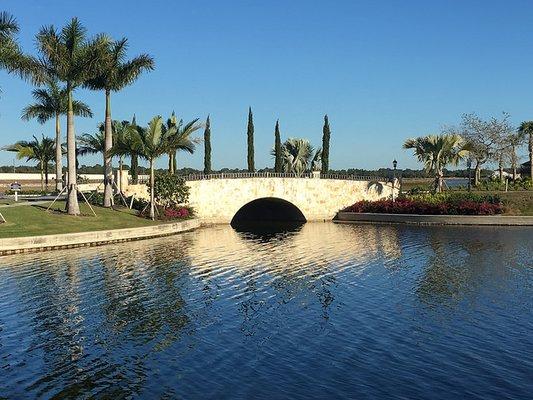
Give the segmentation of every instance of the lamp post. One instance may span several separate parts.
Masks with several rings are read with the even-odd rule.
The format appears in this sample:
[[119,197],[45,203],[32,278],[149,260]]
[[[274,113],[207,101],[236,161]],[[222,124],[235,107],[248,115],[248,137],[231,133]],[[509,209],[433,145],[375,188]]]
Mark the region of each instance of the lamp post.
[[395,202],[395,183],[396,177],[397,161],[395,158],[393,161],[393,172],[392,189],[392,201]]
[[472,161],[469,157],[467,160],[468,179],[468,190],[470,193],[471,189],[471,171]]

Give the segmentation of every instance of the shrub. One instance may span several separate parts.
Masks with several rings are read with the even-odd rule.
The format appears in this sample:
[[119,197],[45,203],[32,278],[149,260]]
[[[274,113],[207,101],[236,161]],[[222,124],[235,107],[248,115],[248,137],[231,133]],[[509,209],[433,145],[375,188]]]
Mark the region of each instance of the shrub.
[[164,173],[155,175],[154,189],[155,199],[156,203],[166,208],[182,204],[186,204],[188,202],[189,194],[189,189],[184,179],[176,175],[172,175],[167,173]]
[[487,199],[463,198],[445,199],[434,196],[434,199],[421,199],[401,198],[394,202],[392,200],[366,201],[360,201],[342,211],[361,213],[380,213],[403,214],[438,215],[487,215],[502,214],[503,208],[501,202],[496,202],[495,199],[485,200]]
[[[156,207],[156,219],[158,220],[167,221],[181,219],[186,219],[194,216],[194,211],[191,207],[185,206],[175,206],[165,207],[158,205]],[[149,217],[149,210],[147,206],[143,211],[139,213],[139,216],[147,218]]]

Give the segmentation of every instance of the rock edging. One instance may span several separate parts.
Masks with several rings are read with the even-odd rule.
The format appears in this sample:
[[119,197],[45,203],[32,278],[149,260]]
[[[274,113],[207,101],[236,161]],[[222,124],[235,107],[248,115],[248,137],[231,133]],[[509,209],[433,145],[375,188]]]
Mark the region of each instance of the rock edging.
[[340,223],[370,223],[393,224],[430,225],[461,225],[494,226],[533,226],[533,216],[518,216],[496,215],[479,216],[469,215],[429,215],[407,214],[364,213],[345,212],[341,211],[337,215],[333,222]]
[[149,226],[108,230],[37,236],[25,237],[19,237],[0,239],[0,256],[3,255],[71,248],[77,247],[96,246],[111,243],[138,240],[171,235],[195,229],[201,226],[200,220],[196,219],[190,219],[182,221]]

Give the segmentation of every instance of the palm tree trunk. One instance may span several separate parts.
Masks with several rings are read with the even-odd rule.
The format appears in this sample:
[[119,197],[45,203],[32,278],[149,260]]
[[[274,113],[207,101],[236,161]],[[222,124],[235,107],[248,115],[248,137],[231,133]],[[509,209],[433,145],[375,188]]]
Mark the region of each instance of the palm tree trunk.
[[443,191],[443,174],[442,170],[438,170],[437,172],[436,179],[436,192],[438,193],[442,193]]
[[155,199],[154,184],[155,179],[154,178],[154,166],[153,159],[150,159],[150,217],[153,221],[155,218],[155,210],[154,203]]
[[511,160],[512,176],[513,182],[515,182],[517,178],[517,162],[516,149],[514,145],[512,146],[511,147]]
[[67,211],[69,215],[79,215],[80,211],[77,196],[77,189],[76,146],[74,127],[74,117],[72,101],[72,89],[69,82],[67,86],[68,103],[67,122],[67,156],[68,178],[68,190]]
[[62,175],[62,149],[61,142],[60,121],[60,117],[59,113],[56,113],[55,128],[56,137],[55,138],[56,153],[55,156],[55,172],[56,174],[55,189],[58,193],[63,189]]
[[46,191],[48,191],[49,181],[49,164],[47,159],[47,163],[46,161],[44,169],[45,177],[45,183]]
[[41,161],[39,162],[40,172],[40,176],[41,192],[44,192],[44,175],[43,162]]
[[174,151],[173,156],[173,174],[177,173],[177,151]]
[[479,160],[476,160],[475,171],[474,182],[474,186],[478,187],[480,180],[480,170],[481,168]]
[[122,192],[122,185],[123,167],[123,156],[120,156],[119,159],[119,192]]
[[175,163],[174,161],[175,155],[172,151],[168,153],[168,159],[169,157],[168,164],[168,171],[170,175],[174,175],[174,171]]
[[137,174],[138,166],[138,158],[137,154],[132,154],[131,157],[131,170],[132,180],[133,184],[138,184],[138,172]]
[[499,178],[501,183],[505,182],[504,181],[503,172],[503,157],[504,156],[500,155],[498,160],[498,164]]
[[105,114],[105,142],[104,165],[104,175],[105,173],[104,182],[105,186],[104,193],[104,207],[111,207],[112,203],[112,194],[113,188],[112,184],[113,180],[112,161],[112,157],[108,155],[111,150],[112,146],[112,131],[111,118],[110,95],[110,91],[106,89],[105,94],[106,101]]
[[533,134],[532,132],[529,136],[529,153],[530,171],[530,177],[533,181]]

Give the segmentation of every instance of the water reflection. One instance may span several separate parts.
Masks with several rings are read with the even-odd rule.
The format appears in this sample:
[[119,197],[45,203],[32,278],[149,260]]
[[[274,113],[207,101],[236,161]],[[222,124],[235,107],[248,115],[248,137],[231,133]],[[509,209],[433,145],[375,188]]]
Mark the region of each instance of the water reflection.
[[[491,386],[492,377],[507,383],[506,372],[514,365],[512,393],[517,397],[526,392],[530,356],[515,356],[532,344],[527,328],[532,322],[531,285],[533,244],[529,229],[485,228],[422,228],[395,226],[344,226],[327,223],[308,224],[253,232],[215,226],[173,237],[89,248],[1,258],[0,276],[0,397],[117,397],[268,398],[273,392],[284,398],[332,397],[373,397],[392,393],[403,398],[428,397],[426,381],[440,382],[442,393],[452,393],[459,388],[480,393]],[[462,350],[477,352],[480,345],[484,349],[475,363],[463,357]],[[494,356],[501,362],[485,375],[483,364],[492,362]],[[475,388],[469,387],[472,375],[477,377]],[[348,373],[353,379],[338,381]]]

